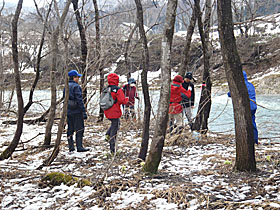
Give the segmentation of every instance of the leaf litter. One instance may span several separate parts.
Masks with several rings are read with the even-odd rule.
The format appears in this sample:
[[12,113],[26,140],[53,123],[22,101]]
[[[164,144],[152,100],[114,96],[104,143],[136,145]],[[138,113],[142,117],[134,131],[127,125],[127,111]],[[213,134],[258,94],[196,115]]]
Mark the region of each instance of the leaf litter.
[[[138,123],[122,122],[121,129],[118,134],[117,153],[113,157],[109,152],[109,145],[104,139],[108,121],[97,125],[92,121],[88,121],[85,132],[84,145],[91,148],[90,152],[81,153],[73,152],[69,153],[65,134],[63,135],[59,155],[51,166],[38,170],[37,167],[52,153],[52,148],[43,149],[38,147],[43,141],[43,135],[35,138],[28,142],[31,138],[39,133],[43,133],[44,126],[26,125],[21,139],[22,143],[18,146],[17,150],[10,159],[2,161],[0,168],[1,190],[0,195],[1,209],[124,209],[280,209],[280,157],[279,153],[280,143],[267,140],[256,146],[256,158],[258,171],[254,173],[234,171],[235,151],[234,137],[230,135],[218,134],[209,134],[204,137],[186,130],[180,135],[167,135],[161,163],[157,174],[153,175],[145,174],[142,170],[141,161],[137,158],[141,142],[141,131]],[[76,179],[88,179],[92,185],[82,187],[75,183],[71,185],[62,184],[54,186],[44,182],[44,177],[50,172],[57,172],[69,175]],[[2,151],[6,146],[5,142],[9,141],[13,135],[11,131],[16,128],[13,124],[1,129],[1,139]]]

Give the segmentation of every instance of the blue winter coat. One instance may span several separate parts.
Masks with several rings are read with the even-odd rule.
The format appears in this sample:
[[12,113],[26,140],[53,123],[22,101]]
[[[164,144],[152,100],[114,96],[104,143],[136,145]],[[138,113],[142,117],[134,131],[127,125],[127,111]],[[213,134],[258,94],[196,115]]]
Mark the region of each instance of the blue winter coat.
[[[253,84],[248,81],[246,72],[244,71],[243,70],[243,74],[245,82],[248,92],[249,98],[251,99],[250,102],[250,107],[251,111],[253,111],[257,109],[257,105],[253,102],[256,102],[256,97],[255,88]],[[231,97],[230,91],[229,93],[228,91],[228,96]],[[254,101],[251,101],[252,100]]]
[[[245,83],[247,87],[248,92],[250,100],[250,107],[252,111],[257,109],[257,105],[253,102],[256,102],[256,97],[255,88],[253,84],[249,82],[248,83],[247,75],[245,71],[243,71],[243,75],[244,77]],[[251,101],[252,100],[254,101]]]
[[[258,143],[258,132],[255,119],[255,115],[257,107],[257,105],[253,102],[256,102],[256,97],[255,88],[252,83],[248,82],[247,76],[245,71],[243,71],[243,74],[245,82],[248,92],[249,98],[251,99],[250,101],[250,105],[252,121],[254,130],[253,129],[254,135],[254,140],[257,145]],[[228,96],[231,97],[230,91],[229,93],[228,91]],[[254,101],[251,101],[252,100]]]
[[[74,109],[70,109],[68,105],[67,114],[68,115],[76,114],[81,113],[86,114],[86,112],[82,97],[82,90],[79,84],[72,80],[69,80],[69,100],[72,100],[76,102],[77,103],[77,107]],[[64,91],[65,93],[65,90]]]

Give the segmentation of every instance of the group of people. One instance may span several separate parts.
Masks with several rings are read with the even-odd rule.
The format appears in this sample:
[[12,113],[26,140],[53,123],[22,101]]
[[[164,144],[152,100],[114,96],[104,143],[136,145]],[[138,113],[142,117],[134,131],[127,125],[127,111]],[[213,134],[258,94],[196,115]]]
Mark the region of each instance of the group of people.
[[[136,119],[135,111],[134,109],[135,99],[139,99],[138,94],[136,88],[136,83],[135,79],[131,78],[128,80],[128,84],[124,85],[122,89],[119,86],[119,77],[116,73],[112,73],[107,76],[108,85],[111,91],[111,95],[114,101],[113,105],[108,109],[104,110],[104,113],[107,119],[111,121],[111,124],[105,135],[105,139],[109,142],[110,146],[110,150],[112,153],[115,152],[115,145],[117,132],[119,128],[120,124],[120,119],[122,115],[121,105],[123,105],[125,117],[126,120],[131,116],[132,119]],[[88,148],[84,148],[82,143],[83,139],[84,127],[84,120],[87,119],[87,115],[82,97],[82,90],[78,83],[79,79],[82,75],[76,70],[72,70],[68,72],[69,80],[69,96],[67,112],[67,125],[68,123],[67,135],[69,150],[70,152],[74,151],[74,145],[73,136],[76,131],[76,146],[78,152],[85,152],[89,150]]]
[[[124,116],[126,120],[131,116],[132,120],[136,118],[134,106],[135,104],[135,99],[139,99],[136,88],[136,83],[135,79],[131,78],[127,81],[129,82],[121,88],[119,86],[119,76],[114,73],[110,73],[107,77],[108,85],[111,91],[111,96],[114,101],[113,105],[104,111],[106,118],[111,121],[111,124],[105,135],[105,140],[109,142],[110,146],[110,150],[113,154],[116,148],[115,145],[116,137],[120,124],[120,119],[122,116],[121,104],[124,109]],[[190,129],[192,129],[192,109],[194,108],[195,92],[194,86],[191,80],[194,79],[191,72],[189,72],[183,77],[179,75],[175,76],[172,82],[169,109],[169,131],[171,134],[183,132],[184,124],[184,115],[186,116]],[[67,122],[68,126],[67,135],[69,151],[74,151],[73,133],[76,132],[76,146],[78,152],[87,152],[89,149],[83,147],[82,141],[84,130],[84,119],[88,119],[82,97],[82,90],[78,83],[79,79],[82,75],[76,70],[72,70],[68,72],[69,80],[69,95],[67,117]],[[251,107],[252,119],[254,127],[254,139],[257,144],[258,134],[255,121],[256,104],[252,102],[253,100],[255,103],[255,90],[253,85],[247,81],[247,77],[245,72],[244,76],[251,102]]]
[[[124,110],[124,117],[127,121],[130,117],[134,120],[136,119],[135,110],[135,99],[139,99],[136,87],[136,81],[133,77],[128,79],[128,83],[121,88],[119,86],[119,77],[116,73],[111,73],[107,76],[108,86],[110,88],[111,96],[114,101],[113,105],[104,111],[106,118],[111,121],[111,124],[105,135],[105,140],[109,142],[110,146],[110,150],[113,154],[115,151],[116,136],[120,125],[120,119],[122,116],[121,104]],[[76,70],[72,70],[68,72],[69,80],[69,96],[67,114],[67,122],[68,126],[67,133],[68,144],[70,152],[74,151],[74,146],[73,135],[76,131],[76,146],[78,152],[85,152],[89,150],[88,148],[84,148],[82,143],[84,130],[84,121],[87,117],[82,97],[82,90],[78,83],[79,79],[82,75]],[[171,90],[170,107],[169,111],[170,117],[171,127],[177,127],[181,129],[183,128],[183,121],[182,114],[183,110],[191,124],[191,109],[194,105],[194,85],[189,81],[193,78],[191,73],[186,73],[185,80],[179,75],[175,77],[171,86]]]
[[187,117],[190,128],[192,129],[192,108],[194,108],[194,101],[195,97],[194,86],[192,82],[191,84],[191,79],[195,80],[194,79],[192,75],[192,73],[188,72],[183,79],[183,77],[179,75],[175,76],[172,82],[171,87],[170,99],[169,110],[169,131],[171,134],[174,133],[179,133],[183,130],[184,126],[184,115]]

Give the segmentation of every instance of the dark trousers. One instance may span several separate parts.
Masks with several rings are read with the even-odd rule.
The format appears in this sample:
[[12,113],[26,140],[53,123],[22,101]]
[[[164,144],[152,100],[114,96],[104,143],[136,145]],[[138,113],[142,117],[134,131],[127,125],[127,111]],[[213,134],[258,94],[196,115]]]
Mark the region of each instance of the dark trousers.
[[254,137],[255,143],[258,144],[258,132],[255,120],[255,116],[256,110],[251,110],[251,116],[253,125]]
[[118,118],[114,119],[108,119],[111,121],[111,125],[108,130],[107,129],[106,135],[109,135],[110,137],[110,142],[109,140],[110,146],[110,148],[111,152],[115,152],[115,144],[117,132],[119,128],[120,124],[120,119]]
[[68,123],[67,135],[69,150],[70,151],[74,151],[74,147],[73,136],[74,132],[76,132],[76,142],[77,150],[83,149],[82,142],[84,130],[84,122],[83,115],[82,113],[78,113],[76,114],[67,115],[67,125]]

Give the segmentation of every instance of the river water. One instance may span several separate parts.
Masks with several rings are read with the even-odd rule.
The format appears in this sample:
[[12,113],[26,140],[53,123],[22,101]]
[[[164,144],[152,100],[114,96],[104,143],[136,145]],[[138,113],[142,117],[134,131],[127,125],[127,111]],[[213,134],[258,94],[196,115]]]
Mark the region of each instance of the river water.
[[[256,114],[256,121],[259,132],[259,137],[264,138],[279,137],[271,140],[280,141],[280,95],[257,95],[257,103],[269,109],[261,108],[263,107],[258,107]],[[218,90],[213,89],[211,110],[209,122],[209,130],[213,132],[234,133],[234,124],[232,103],[231,98],[227,98],[226,92],[222,92]],[[34,94],[34,101],[37,101],[31,108],[29,112],[36,113],[42,113],[50,104],[50,90],[36,90]],[[159,98],[159,90],[151,90],[150,95],[153,111],[152,117],[154,117],[156,114]],[[88,110],[89,114],[97,115],[99,109],[98,106],[98,95],[95,95],[92,99],[88,106]],[[137,114],[142,113],[143,107],[143,98],[141,92],[139,92],[140,97],[140,101],[136,100],[135,107],[137,111]],[[200,90],[196,89],[195,107],[193,111],[193,117],[196,113],[200,97]],[[23,91],[23,95],[25,103],[28,101],[28,97],[29,91]],[[6,101],[9,96],[11,92],[6,92],[5,95]],[[62,91],[58,91],[57,96],[58,98],[62,96]],[[12,105],[16,108],[16,100],[14,95],[14,99]]]

